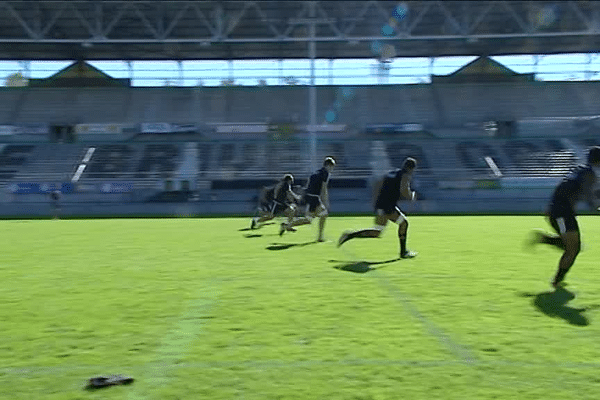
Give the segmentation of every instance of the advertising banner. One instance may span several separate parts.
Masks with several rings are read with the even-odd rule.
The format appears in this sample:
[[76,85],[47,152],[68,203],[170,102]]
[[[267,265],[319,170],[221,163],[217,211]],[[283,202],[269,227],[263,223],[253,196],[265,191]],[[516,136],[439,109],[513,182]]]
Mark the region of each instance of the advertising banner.
[[123,129],[122,125],[118,124],[79,124],[75,126],[75,132],[78,134],[118,134],[122,133],[122,129]]
[[98,183],[99,191],[103,193],[130,193],[133,189],[133,184],[130,182],[107,182],[99,184]]
[[44,135],[48,135],[50,130],[48,125],[44,124],[38,124],[32,123],[34,124],[26,124],[18,125],[14,127],[14,134],[25,134]]
[[0,136],[6,136],[15,134],[15,126],[7,125],[0,125]]
[[9,192],[16,194],[48,194],[56,190],[59,190],[63,193],[72,193],[74,188],[72,183],[29,183],[25,182],[23,183],[15,183],[8,186]]
[[424,129],[423,125],[419,124],[374,124],[372,125],[367,125],[365,129],[366,133],[371,134],[396,134],[411,133],[422,132]]
[[141,133],[163,134],[166,133],[193,133],[197,131],[197,126],[194,124],[184,124],[162,123],[141,123]]
[[171,131],[171,124],[167,123],[142,123],[141,126],[141,133],[170,133]]
[[197,128],[195,124],[171,124],[171,131],[174,133],[193,133],[197,131]]

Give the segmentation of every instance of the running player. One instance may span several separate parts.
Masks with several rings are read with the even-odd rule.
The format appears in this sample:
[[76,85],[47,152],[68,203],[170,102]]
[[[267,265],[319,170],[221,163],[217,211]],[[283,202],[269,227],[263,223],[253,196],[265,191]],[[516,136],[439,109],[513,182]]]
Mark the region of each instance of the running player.
[[[294,179],[291,174],[286,174],[279,183],[274,186],[273,199],[270,204],[267,213],[260,217],[255,222],[257,225],[273,219],[277,216],[284,215],[288,218],[288,223],[291,222],[296,215],[297,209],[295,202],[300,200],[302,197],[293,192],[292,187]],[[294,228],[290,228],[291,231]]]
[[53,217],[53,219],[59,219],[60,210],[61,191],[57,189],[58,190],[55,190],[50,193],[51,205]]
[[274,199],[274,194],[276,185],[270,185],[262,188],[258,199],[257,214],[259,214],[252,218],[250,229],[258,229],[262,227],[263,223],[259,223],[260,218],[264,216],[269,215],[270,208]]
[[549,244],[559,248],[564,251],[558,265],[558,269],[551,284],[555,289],[560,286],[580,251],[581,247],[580,232],[576,218],[575,207],[579,201],[585,200],[593,210],[597,210],[592,188],[597,180],[598,167],[600,169],[600,147],[596,146],[589,149],[587,157],[587,164],[578,166],[558,184],[553,193],[547,212],[547,216],[552,227],[558,234],[550,234],[543,232],[535,231],[533,237],[532,244],[541,243]]
[[376,191],[376,197],[375,206],[376,210],[375,227],[354,231],[344,232],[339,239],[337,247],[354,238],[376,238],[381,235],[388,221],[396,222],[399,225],[398,232],[400,248],[400,258],[414,258],[418,253],[407,250],[406,246],[407,236],[408,222],[406,217],[398,207],[397,203],[401,196],[412,201],[416,201],[416,193],[410,189],[410,184],[418,162],[413,158],[409,157],[404,160],[402,168],[391,171],[387,174]]
[[306,215],[303,217],[294,219],[290,224],[282,224],[280,228],[280,235],[283,235],[286,229],[296,226],[310,224],[315,217],[319,216],[319,230],[317,240],[319,242],[324,242],[323,234],[329,206],[328,185],[330,176],[335,166],[335,160],[331,157],[326,157],[321,168],[310,176],[304,194],[304,200],[307,206]]

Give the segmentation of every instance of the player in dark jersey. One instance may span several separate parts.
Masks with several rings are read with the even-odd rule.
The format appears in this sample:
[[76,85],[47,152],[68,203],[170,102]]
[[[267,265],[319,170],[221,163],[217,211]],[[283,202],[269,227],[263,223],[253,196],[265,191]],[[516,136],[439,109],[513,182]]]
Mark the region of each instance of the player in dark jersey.
[[344,232],[339,239],[337,247],[354,238],[375,238],[381,235],[388,221],[399,223],[398,233],[400,246],[400,258],[414,258],[418,253],[407,250],[406,246],[408,223],[406,216],[401,211],[396,204],[401,196],[412,201],[416,201],[416,193],[410,189],[410,185],[417,163],[414,158],[409,157],[404,160],[402,168],[391,171],[385,176],[383,180],[375,191],[376,196],[375,205],[376,210],[375,227],[354,231]]
[[595,169],[600,167],[600,147],[596,146],[589,149],[587,157],[587,164],[578,166],[558,184],[553,193],[547,212],[547,216],[552,227],[558,234],[551,234],[535,231],[533,237],[532,244],[541,243],[549,244],[564,250],[559,262],[558,269],[552,282],[552,286],[556,289],[560,286],[580,251],[581,247],[580,232],[576,218],[575,207],[579,201],[585,200],[593,210],[597,209],[594,199],[593,187],[598,178]]
[[309,177],[304,193],[303,199],[306,204],[307,209],[304,217],[294,219],[290,224],[282,224],[280,228],[280,236],[288,229],[295,226],[310,224],[315,217],[319,216],[319,230],[317,240],[319,242],[324,242],[323,234],[329,206],[328,186],[329,178],[335,166],[335,160],[331,157],[326,157],[321,168]]
[[258,204],[256,213],[257,215],[251,219],[251,229],[258,229],[262,227],[263,223],[259,223],[260,218],[269,214],[270,207],[274,198],[275,185],[271,185],[262,188],[258,200]]
[[50,193],[51,205],[53,217],[53,219],[59,219],[60,210],[60,206],[61,192],[59,189],[55,190]]
[[[293,192],[292,187],[294,179],[291,174],[285,174],[281,181],[276,184],[273,189],[273,196],[271,201],[267,208],[267,211],[262,216],[255,220],[253,218],[253,225],[257,226],[278,216],[286,216],[288,219],[288,223],[291,222],[296,215],[297,209],[295,202],[300,200],[300,196]],[[291,231],[294,228],[290,228]]]

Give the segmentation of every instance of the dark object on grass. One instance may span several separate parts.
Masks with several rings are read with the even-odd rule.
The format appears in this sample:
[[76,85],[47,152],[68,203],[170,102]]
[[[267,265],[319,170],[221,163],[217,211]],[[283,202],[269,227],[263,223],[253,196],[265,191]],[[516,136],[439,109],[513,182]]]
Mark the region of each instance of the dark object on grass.
[[120,385],[124,385],[131,384],[134,380],[133,378],[121,375],[112,375],[108,376],[101,376],[90,378],[88,382],[87,389],[96,389],[105,387],[109,386]]

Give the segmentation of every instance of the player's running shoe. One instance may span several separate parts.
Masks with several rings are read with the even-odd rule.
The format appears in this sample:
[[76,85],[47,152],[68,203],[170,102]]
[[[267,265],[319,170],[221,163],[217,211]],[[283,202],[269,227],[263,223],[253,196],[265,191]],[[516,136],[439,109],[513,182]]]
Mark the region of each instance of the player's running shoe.
[[253,219],[252,218],[251,223],[250,229],[252,230],[257,229],[257,224],[255,219]]
[[553,280],[551,283],[551,286],[556,290],[561,289],[559,288],[563,288],[568,285],[567,284],[567,283],[563,281],[557,282]]
[[286,225],[285,223],[281,223],[279,232],[279,236],[281,236],[285,233],[286,229]]
[[418,254],[419,253],[415,252],[407,250],[407,251],[403,252],[405,253],[400,254],[400,258],[404,259],[411,258],[415,258]]
[[524,246],[526,250],[532,250],[535,245],[542,243],[542,239],[544,235],[543,231],[539,230],[533,230],[530,234],[529,238],[526,241]]

